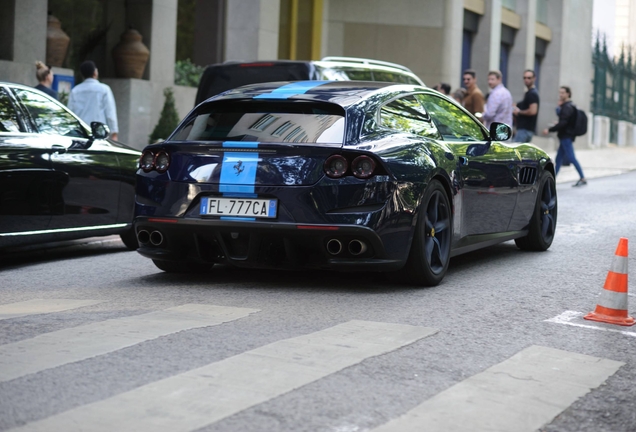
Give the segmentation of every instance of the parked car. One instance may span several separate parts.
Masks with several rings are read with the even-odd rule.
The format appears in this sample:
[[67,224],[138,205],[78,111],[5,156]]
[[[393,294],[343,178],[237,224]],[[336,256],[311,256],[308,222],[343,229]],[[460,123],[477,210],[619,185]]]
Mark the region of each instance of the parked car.
[[46,242],[119,234],[127,248],[134,249],[138,247],[132,224],[134,201],[134,183],[140,152],[117,142],[106,140],[109,133],[107,126],[94,121],[89,127],[62,104],[36,89],[20,85],[0,82],[0,248]]
[[237,87],[250,84],[285,81],[324,80],[334,80],[338,81],[359,80],[401,83],[419,85],[424,86],[423,82],[408,68],[398,64],[376,60],[350,57],[326,57],[319,61],[296,61],[286,60],[247,62],[229,62],[208,66],[204,71],[200,80],[195,104],[199,104],[208,98]]
[[446,273],[450,257],[512,239],[521,249],[546,251],[552,243],[557,222],[557,202],[553,162],[545,151],[531,144],[509,144],[510,126],[495,122],[489,130],[453,100],[425,87],[374,82],[304,82],[257,84],[239,88],[213,98],[195,108],[165,142],[144,148],[137,177],[135,225],[142,255],[152,259],[157,268],[170,272],[205,270],[220,262],[246,268],[359,270],[391,272],[417,285],[437,285]]

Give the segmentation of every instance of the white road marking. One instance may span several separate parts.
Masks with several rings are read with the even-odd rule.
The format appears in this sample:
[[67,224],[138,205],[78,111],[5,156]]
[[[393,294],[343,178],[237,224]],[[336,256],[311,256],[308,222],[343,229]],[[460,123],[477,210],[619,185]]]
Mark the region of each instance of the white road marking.
[[108,353],[146,341],[170,334],[190,329],[217,325],[247,316],[259,310],[200,304],[188,304],[159,311],[98,322],[44,334],[22,341],[0,345],[0,382],[6,381],[37,372]]
[[0,320],[10,319],[32,315],[43,314],[65,311],[92,305],[104,302],[100,300],[55,299],[32,299],[32,300],[0,305]]
[[522,432],[533,432],[551,421],[575,401],[600,385],[625,363],[539,346],[532,346],[521,351],[510,358],[441,392],[404,415],[372,431],[375,432],[415,432],[428,431],[461,432],[469,430],[475,432],[509,431]]
[[317,332],[276,342],[136,389],[99,402],[88,404],[21,427],[16,431],[101,431],[168,432],[193,431],[293,390],[363,361],[367,358],[384,354],[436,333],[436,329],[406,325],[358,321],[354,320]]
[[[600,327],[596,325],[585,324],[591,321],[585,321],[582,320],[583,313],[575,311],[566,311],[561,314],[553,318],[545,320],[545,322],[550,322],[560,324],[564,324],[577,327],[612,332],[619,333],[628,336],[636,337],[636,332],[627,331],[610,328]],[[580,322],[576,321],[584,321]]]

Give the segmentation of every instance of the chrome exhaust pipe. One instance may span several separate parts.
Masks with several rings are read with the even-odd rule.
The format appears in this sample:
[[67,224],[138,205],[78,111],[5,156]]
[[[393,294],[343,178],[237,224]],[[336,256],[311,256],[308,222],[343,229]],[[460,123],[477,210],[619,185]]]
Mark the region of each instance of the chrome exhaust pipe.
[[148,243],[150,240],[150,233],[146,230],[141,230],[137,232],[137,239],[140,244],[148,244]]
[[348,252],[355,256],[362,254],[367,251],[367,247],[366,243],[356,239],[350,241],[348,245]]
[[330,239],[327,243],[327,251],[332,255],[337,255],[342,252],[342,244],[339,240],[335,239]]
[[150,235],[150,243],[155,246],[158,246],[162,244],[164,239],[162,233],[158,231],[153,231]]

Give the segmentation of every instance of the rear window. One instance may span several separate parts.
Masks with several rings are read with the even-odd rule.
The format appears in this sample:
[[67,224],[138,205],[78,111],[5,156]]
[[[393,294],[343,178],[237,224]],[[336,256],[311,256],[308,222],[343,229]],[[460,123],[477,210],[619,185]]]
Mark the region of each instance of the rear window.
[[173,134],[170,141],[245,141],[281,143],[321,143],[342,144],[344,140],[345,114],[341,107],[331,104],[319,104],[308,102],[267,103],[259,102],[224,102],[210,103],[199,107]]
[[199,86],[196,99],[196,105],[211,97],[231,89],[245,85],[270,82],[308,80],[316,78],[311,73],[311,68],[308,62],[259,62],[255,63],[227,64],[209,66],[203,73]]

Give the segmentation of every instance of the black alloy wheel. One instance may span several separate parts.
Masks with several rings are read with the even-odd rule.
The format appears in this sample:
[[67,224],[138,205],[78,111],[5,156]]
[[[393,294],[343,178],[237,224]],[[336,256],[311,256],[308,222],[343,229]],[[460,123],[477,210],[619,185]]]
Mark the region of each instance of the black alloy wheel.
[[515,240],[516,246],[523,250],[536,251],[545,251],[550,247],[553,241],[556,229],[558,204],[554,177],[551,173],[546,171],[542,177],[534,211],[528,227],[528,235]]
[[120,239],[129,250],[136,250],[139,248],[139,244],[136,235],[135,229],[132,227],[124,233],[120,234]]
[[439,284],[445,275],[450,259],[450,255],[452,235],[452,225],[451,208],[448,197],[441,183],[434,179],[429,185],[423,197],[419,212],[414,239],[405,269],[408,281],[421,286],[434,286]]

